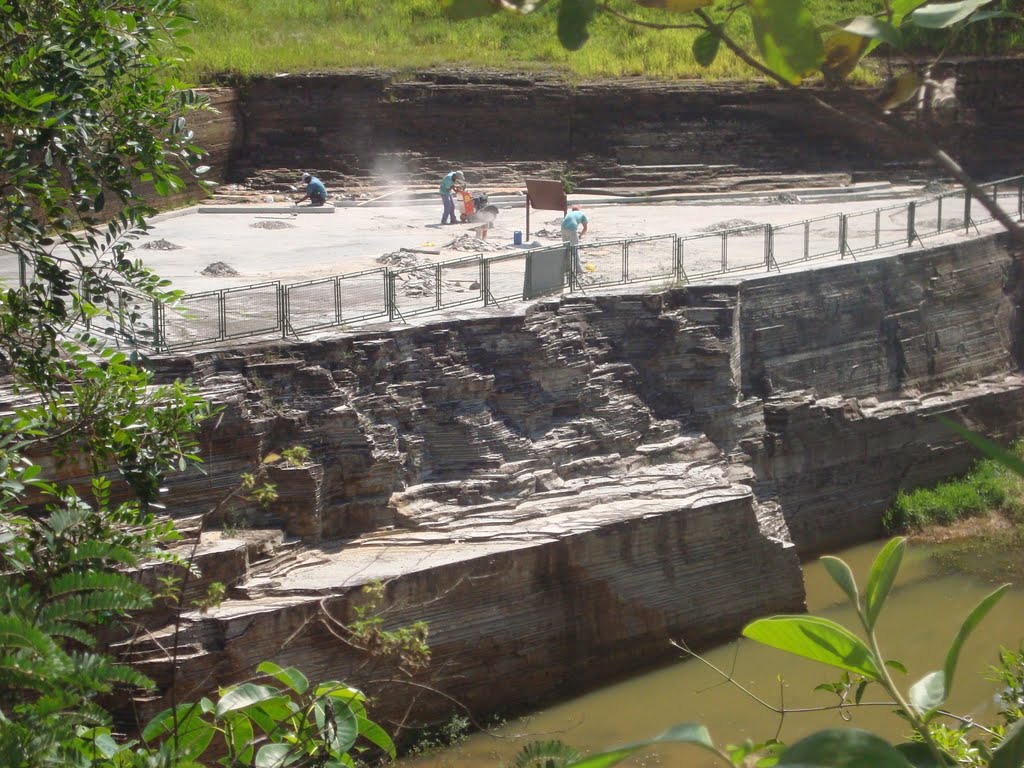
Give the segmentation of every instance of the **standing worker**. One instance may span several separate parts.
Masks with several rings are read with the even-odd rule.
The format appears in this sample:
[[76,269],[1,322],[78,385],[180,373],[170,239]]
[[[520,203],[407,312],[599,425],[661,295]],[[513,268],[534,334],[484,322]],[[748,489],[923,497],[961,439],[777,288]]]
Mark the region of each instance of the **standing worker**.
[[[579,254],[579,238],[587,234],[588,220],[578,205],[573,205],[570,213],[565,216],[561,224],[561,233],[562,241],[568,244],[572,251],[576,273],[580,274],[583,270]],[[582,231],[577,230],[582,224]]]
[[294,203],[298,204],[309,198],[311,206],[322,206],[326,203],[327,193],[325,186],[318,178],[308,173],[303,173],[302,180],[305,185],[305,195]]
[[453,171],[444,176],[441,182],[439,189],[443,205],[443,212],[441,224],[456,224],[456,217],[454,203],[452,199],[452,195],[453,189],[462,189],[465,183],[465,180],[462,171]]

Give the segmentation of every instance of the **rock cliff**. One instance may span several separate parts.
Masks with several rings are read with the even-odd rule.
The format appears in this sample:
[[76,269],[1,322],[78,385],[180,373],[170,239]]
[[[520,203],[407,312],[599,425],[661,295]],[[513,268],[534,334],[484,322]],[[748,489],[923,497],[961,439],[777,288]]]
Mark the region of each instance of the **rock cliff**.
[[[152,635],[121,647],[179,700],[245,677],[263,659],[301,666],[311,677],[342,677],[376,694],[375,711],[394,723],[445,717],[454,696],[475,712],[524,708],[676,657],[670,638],[698,646],[729,637],[754,616],[803,608],[799,557],[880,536],[882,512],[897,490],[940,480],[969,467],[974,454],[935,418],[945,413],[1003,441],[1017,436],[1024,421],[1024,379],[1012,372],[1013,304],[1006,240],[993,236],[908,254],[660,293],[569,297],[535,303],[503,316],[482,310],[417,326],[372,329],[316,341],[242,347],[154,361],[162,377],[190,376],[224,408],[203,436],[206,471],[173,480],[168,504],[187,530],[248,472],[295,444],[310,449],[309,465],[269,467],[282,499],[265,510],[250,503],[210,521],[200,549],[204,578],[189,585],[193,597],[213,578],[229,584],[228,601],[206,613],[186,612],[175,644],[182,650],[176,666],[166,658],[176,628],[154,615]],[[384,616],[389,628],[422,618],[430,623],[431,665],[398,674],[365,655],[347,631],[363,584],[384,581]],[[160,696],[140,707],[143,716],[166,705]]]

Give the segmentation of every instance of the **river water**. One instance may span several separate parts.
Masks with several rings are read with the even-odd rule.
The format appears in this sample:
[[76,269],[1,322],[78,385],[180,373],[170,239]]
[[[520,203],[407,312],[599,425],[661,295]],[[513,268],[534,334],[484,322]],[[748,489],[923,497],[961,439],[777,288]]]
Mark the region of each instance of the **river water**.
[[[700,662],[691,658],[508,722],[486,734],[476,734],[451,749],[399,763],[405,768],[498,768],[508,763],[524,744],[538,740],[559,739],[586,753],[654,736],[678,722],[697,721],[707,725],[717,745],[778,737],[790,744],[813,730],[843,725],[837,712],[790,713],[782,720]],[[945,653],[961,622],[979,600],[998,586],[969,576],[941,574],[930,546],[909,547],[898,579],[878,624],[881,650],[887,658],[901,660],[910,674],[893,673],[904,690],[926,673],[941,668]],[[702,656],[720,669],[731,670],[735,680],[770,703],[793,708],[835,704],[835,695],[812,690],[820,683],[839,679],[839,671],[744,640],[706,651]],[[963,650],[948,710],[984,721],[994,715],[997,685],[984,678],[1001,645],[1016,649],[1024,636],[1024,588],[1013,587],[969,639]],[[859,630],[855,615],[817,560],[804,565],[808,610]],[[674,744],[622,763],[631,766],[712,766],[716,763],[694,748]],[[852,713],[852,723],[895,740],[905,736],[908,728],[886,707],[861,708]],[[883,541],[836,553],[850,564],[862,591],[871,562]],[[868,687],[863,701],[881,701],[881,691]]]

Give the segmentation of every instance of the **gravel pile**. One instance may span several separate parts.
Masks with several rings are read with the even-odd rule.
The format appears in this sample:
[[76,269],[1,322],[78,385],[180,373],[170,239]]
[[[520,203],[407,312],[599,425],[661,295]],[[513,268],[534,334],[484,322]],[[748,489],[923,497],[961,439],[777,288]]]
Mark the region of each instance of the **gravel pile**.
[[264,221],[258,221],[248,226],[255,228],[269,230],[279,230],[289,228],[294,228],[295,225],[285,221],[277,220],[268,220]]
[[232,267],[224,262],[213,262],[201,271],[202,276],[225,277],[237,276],[240,274]]
[[173,243],[164,239],[157,239],[143,244],[138,248],[150,250],[170,251],[182,249],[184,247]]

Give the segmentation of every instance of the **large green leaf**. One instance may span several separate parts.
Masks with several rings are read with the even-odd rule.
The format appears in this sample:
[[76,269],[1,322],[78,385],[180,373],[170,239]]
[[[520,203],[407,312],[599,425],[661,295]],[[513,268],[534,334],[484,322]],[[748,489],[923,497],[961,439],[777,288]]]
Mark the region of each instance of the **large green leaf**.
[[587,27],[594,17],[596,10],[596,0],[561,0],[557,21],[557,32],[560,43],[568,50],[578,50],[583,46],[589,37]]
[[822,556],[821,562],[826,571],[847,596],[854,607],[859,609],[859,593],[853,573],[847,563],[839,558],[828,556]]
[[744,636],[770,646],[805,658],[859,674],[876,681],[881,677],[877,664],[871,652],[861,639],[839,624],[827,619],[810,616],[776,616],[757,620],[746,626],[743,631]]
[[972,444],[985,456],[1001,464],[1024,479],[1024,461],[1012,453],[1006,450],[997,444],[965,428],[960,424],[945,417],[940,417],[940,421],[947,427]]
[[865,594],[864,616],[866,625],[869,631],[873,629],[888,594],[897,575],[905,549],[905,539],[900,536],[889,541],[876,556],[869,573]]
[[896,749],[883,739],[867,731],[853,728],[826,729],[811,735],[793,745],[783,753],[777,765],[781,768],[910,768],[910,764]]
[[947,755],[943,755],[943,761],[939,763],[929,746],[921,742],[906,742],[894,746],[913,768],[944,768],[957,765],[956,761]]
[[982,599],[963,622],[947,653],[944,666],[945,683],[947,694],[951,691],[959,656],[965,642],[972,632],[1001,598],[1010,585],[1004,584]]
[[282,768],[290,763],[295,761],[300,756],[298,752],[292,754],[292,747],[287,744],[270,743],[262,746],[256,756],[254,763],[255,768]]
[[393,760],[396,755],[396,748],[394,742],[385,730],[375,723],[362,716],[357,716],[360,735],[388,753]]
[[627,745],[595,755],[590,756],[564,766],[564,768],[608,768],[620,762],[639,750],[663,743],[680,743],[691,744],[711,752],[716,755],[720,754],[713,746],[707,727],[697,723],[684,723],[675,726],[653,739]]
[[716,35],[710,32],[704,32],[695,38],[692,45],[692,52],[697,63],[704,67],[710,66],[717,56],[720,45],[720,38]]
[[269,675],[288,687],[295,692],[301,695],[307,691],[309,683],[306,677],[301,671],[294,667],[283,668],[272,662],[268,661],[264,661],[257,668],[258,672]]
[[967,18],[978,9],[992,1],[993,0],[961,0],[960,2],[930,3],[916,9],[907,15],[907,21],[917,26],[930,29],[941,29],[949,27]]
[[242,709],[278,696],[280,693],[277,689],[270,686],[260,685],[253,683],[244,683],[227,690],[217,703],[216,716],[219,718],[230,712]]
[[927,713],[941,705],[948,696],[944,671],[934,671],[927,674],[911,686],[908,692],[911,704],[921,714]]
[[888,43],[895,48],[902,48],[902,36],[898,28],[884,20],[871,16],[859,16],[845,23],[839,25],[842,30],[869,39]]
[[1019,720],[1007,730],[1002,741],[993,753],[989,768],[1020,768],[1024,763],[1024,720]]
[[820,69],[824,55],[822,39],[810,13],[801,0],[750,0],[748,8],[751,17],[754,35],[766,66],[792,84],[799,84],[805,76]]
[[254,731],[251,720],[243,713],[236,712],[231,714],[226,718],[224,736],[233,756],[240,765],[247,765],[251,763],[254,751]]
[[892,11],[891,23],[895,26],[899,26],[907,15],[930,0],[890,0],[889,5]]

